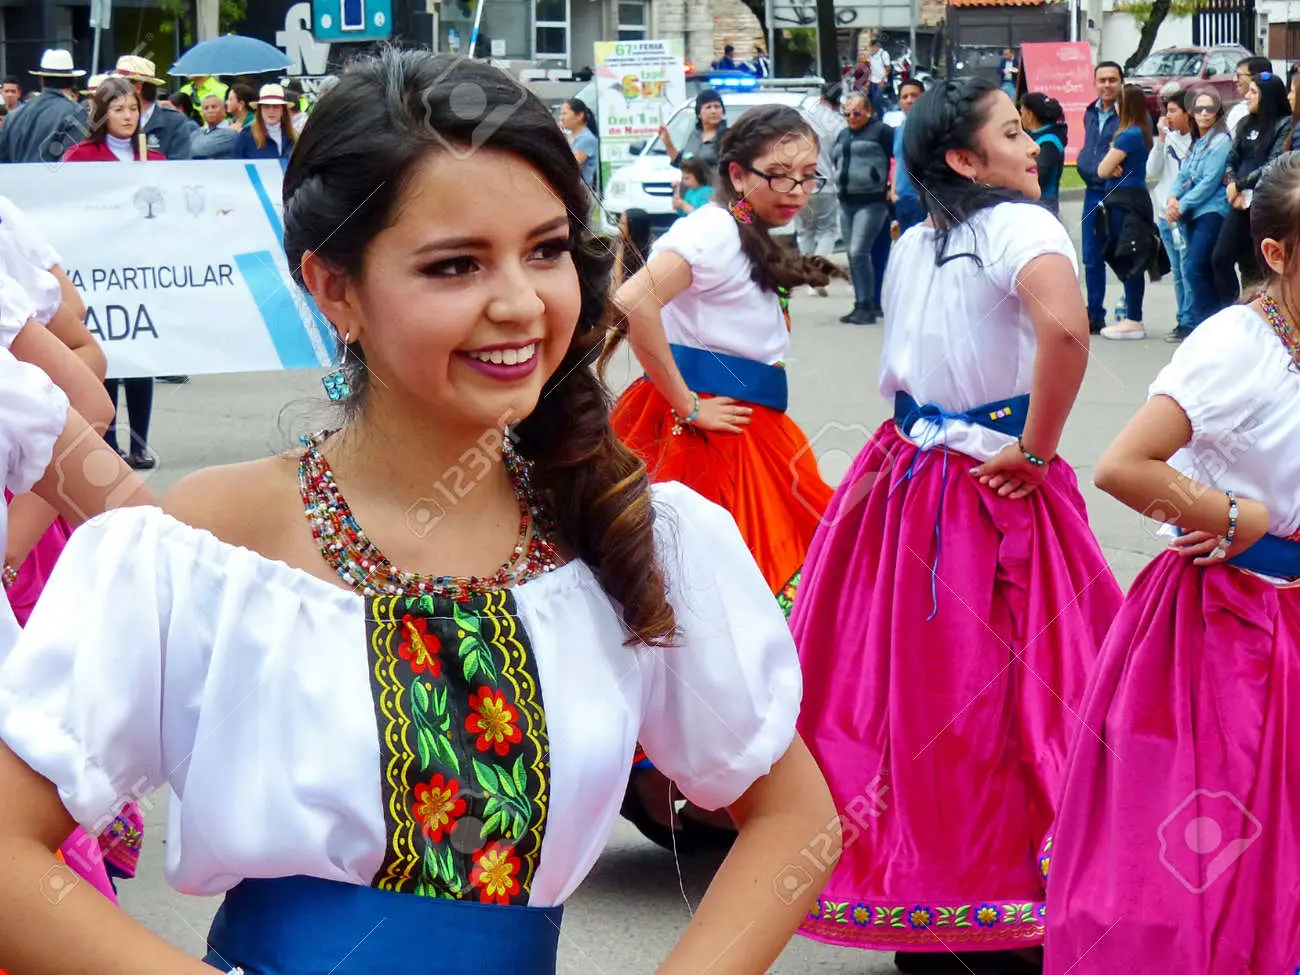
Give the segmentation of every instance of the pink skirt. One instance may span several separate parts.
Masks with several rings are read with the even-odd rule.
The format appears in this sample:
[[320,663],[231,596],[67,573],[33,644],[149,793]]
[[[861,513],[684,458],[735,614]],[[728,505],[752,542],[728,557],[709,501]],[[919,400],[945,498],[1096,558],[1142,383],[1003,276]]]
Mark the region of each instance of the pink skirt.
[[890,421],[878,430],[839,487],[810,549],[791,621],[806,682],[799,729],[825,773],[838,809],[844,854],[828,879],[814,855],[779,878],[778,888],[794,891],[805,883],[826,886],[800,933],[827,943],[880,950],[921,951],[1007,949],[1041,943],[1044,929],[1043,882],[1038,853],[1052,822],[1085,681],[1122,596],[1091,531],[1073,470],[1061,460],[1053,461],[1043,485],[1025,500],[1002,499],[969,476],[972,458],[950,451],[930,450],[923,457]]
[[1172,551],[1156,558],[1136,580],[1106,640],[1081,714],[1088,729],[1074,743],[1054,837],[1049,886],[1050,916],[1046,950],[1047,975],[1129,972],[1173,972],[1188,975],[1289,975],[1300,966],[1300,722],[1287,716],[1300,706],[1300,586],[1280,588],[1231,566],[1198,567]]
[[[107,872],[106,857],[127,876],[132,876],[139,853],[139,839],[143,825],[135,803],[129,803],[115,819],[113,824],[98,841],[78,827],[59,851],[72,870],[116,904],[116,897]],[[60,517],[47,530],[19,569],[15,582],[6,592],[18,624],[25,625],[56,562],[70,537],[71,527]],[[113,836],[114,828],[123,834],[134,833],[135,847],[133,854],[124,841]],[[12,499],[12,493],[5,491],[6,503]]]

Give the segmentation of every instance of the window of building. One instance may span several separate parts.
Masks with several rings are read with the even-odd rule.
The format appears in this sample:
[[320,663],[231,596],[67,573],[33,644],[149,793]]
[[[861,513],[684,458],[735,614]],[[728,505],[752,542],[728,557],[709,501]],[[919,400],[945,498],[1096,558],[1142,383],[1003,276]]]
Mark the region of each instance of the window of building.
[[648,5],[647,0],[619,0],[618,7],[618,40],[623,41],[645,40],[648,36]]
[[569,46],[569,17],[568,0],[536,0],[534,17],[535,35],[535,57],[539,59],[563,61],[567,62]]

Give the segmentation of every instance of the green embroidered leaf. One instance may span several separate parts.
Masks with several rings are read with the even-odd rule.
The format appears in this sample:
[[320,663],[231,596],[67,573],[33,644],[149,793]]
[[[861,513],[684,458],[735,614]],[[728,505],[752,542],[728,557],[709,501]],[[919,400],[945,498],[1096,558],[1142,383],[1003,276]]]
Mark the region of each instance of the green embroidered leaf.
[[904,927],[902,916],[905,908],[901,906],[890,908],[890,927],[900,928]]
[[472,764],[476,778],[480,786],[488,796],[497,796],[502,792],[496,768],[481,762],[476,758],[471,758]]
[[447,711],[448,689],[446,685],[442,684],[434,690],[432,700],[434,712],[437,716],[441,716],[445,715]]
[[1027,924],[1034,922],[1034,909],[1032,904],[1023,904],[1021,907],[1020,921]]
[[420,712],[427,712],[430,705],[430,700],[429,695],[422,681],[418,677],[411,681],[410,690],[410,694],[412,702],[416,710]]
[[885,908],[877,907],[874,910],[873,924],[879,926],[884,925],[888,919],[888,914]]
[[469,633],[479,634],[481,630],[481,618],[476,614],[463,610],[460,603],[453,603],[452,608],[454,621],[457,627]]
[[971,923],[969,919],[970,905],[964,905],[957,909],[956,914],[955,927],[970,927]]
[[509,834],[509,838],[517,840],[522,838],[527,828],[527,817],[516,809],[512,809],[512,826]]
[[458,647],[458,655],[462,661],[463,670],[466,680],[471,679],[480,669],[487,678],[494,682],[499,679],[490,646],[476,633],[464,637]]
[[428,737],[433,756],[445,765],[449,766],[458,775],[461,771],[458,757],[450,741],[446,736],[430,732]]
[[947,926],[953,913],[952,908],[937,907],[937,915],[933,925],[936,927]]
[[438,851],[436,857],[440,875],[449,888],[455,889],[458,884],[458,880],[453,855],[450,847],[444,847]]
[[420,768],[422,772],[429,768],[436,741],[435,736],[425,728],[417,727],[416,736],[420,762]]
[[516,782],[511,773],[500,767],[496,767],[497,776],[502,790],[506,796],[513,800],[521,798],[519,790],[516,786]]
[[513,780],[521,797],[527,795],[527,773],[523,761],[523,756],[521,755],[516,758],[512,773]]
[[432,844],[426,842],[421,860],[421,879],[425,884],[435,885],[440,873],[440,866],[436,854],[436,850]]
[[483,825],[480,834],[481,838],[485,840],[494,833],[503,831],[506,814],[503,810],[497,809],[493,814],[489,816]]
[[420,597],[416,602],[416,608],[429,615],[436,615],[436,607],[432,596],[427,594]]
[[827,906],[833,910],[832,920],[836,924],[847,924],[847,919],[848,901],[844,902],[829,902]]

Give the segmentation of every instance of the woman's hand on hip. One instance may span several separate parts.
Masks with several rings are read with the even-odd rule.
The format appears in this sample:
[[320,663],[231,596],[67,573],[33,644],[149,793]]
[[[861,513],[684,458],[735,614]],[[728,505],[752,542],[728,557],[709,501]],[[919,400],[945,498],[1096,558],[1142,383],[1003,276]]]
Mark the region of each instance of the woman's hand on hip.
[[1020,499],[1026,497],[1038,487],[1046,477],[1047,466],[1034,464],[1027,459],[1017,443],[1007,445],[992,459],[969,471],[980,483],[996,491],[999,496]]
[[731,397],[717,397],[701,398],[698,415],[692,425],[709,432],[719,432],[740,433],[751,422],[752,408]]

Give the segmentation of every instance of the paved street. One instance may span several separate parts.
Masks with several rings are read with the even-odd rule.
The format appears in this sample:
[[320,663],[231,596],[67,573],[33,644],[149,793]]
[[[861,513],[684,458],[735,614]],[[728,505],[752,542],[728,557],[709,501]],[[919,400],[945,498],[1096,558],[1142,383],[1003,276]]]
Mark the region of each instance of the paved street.
[[[690,917],[688,906],[698,904],[716,862],[683,860],[680,879],[672,855],[641,839],[632,828],[621,824],[597,868],[567,908],[560,952],[560,971],[566,975],[635,975],[652,972]],[[316,373],[198,377],[185,386],[157,385],[152,442],[162,464],[150,481],[158,491],[198,467],[248,460],[293,445],[296,435],[334,422]],[[812,439],[827,480],[837,480],[868,435],[891,411],[875,390],[882,328],[841,325],[837,320],[851,305],[849,286],[836,284],[829,299],[799,294],[792,303],[793,353],[789,366],[792,414]],[[1153,337],[1144,342],[1115,343],[1095,338],[1087,378],[1060,450],[1077,469],[1096,532],[1121,583],[1126,586],[1159,545],[1138,516],[1091,488],[1091,471],[1104,448],[1145,398],[1146,387],[1174,349],[1160,340],[1174,324],[1172,284],[1167,280],[1148,288],[1146,324]],[[121,887],[123,907],[158,933],[197,955],[217,901],[177,896],[162,881],[165,802],[151,809],[140,878]],[[774,970],[791,975],[813,971],[827,975],[863,975],[895,971],[886,956],[829,948],[796,938]],[[1064,219],[1073,227],[1079,222],[1079,203],[1065,203]],[[1109,309],[1120,291],[1112,279]]]

